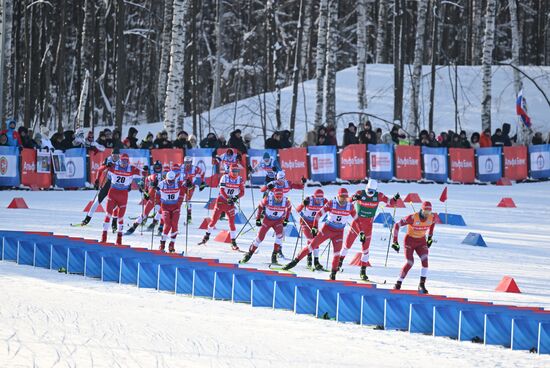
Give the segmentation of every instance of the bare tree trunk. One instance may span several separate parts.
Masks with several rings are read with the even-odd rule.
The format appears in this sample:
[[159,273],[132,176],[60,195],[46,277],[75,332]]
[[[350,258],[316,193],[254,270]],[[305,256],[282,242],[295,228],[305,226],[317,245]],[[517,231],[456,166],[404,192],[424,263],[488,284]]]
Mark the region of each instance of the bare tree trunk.
[[291,135],[290,140],[293,146],[294,144],[294,137],[296,114],[298,94],[298,87],[300,80],[300,73],[301,67],[300,63],[301,59],[301,49],[303,33],[304,13],[304,2],[308,0],[300,0],[300,10],[298,24],[297,35],[297,39],[295,45],[295,57],[293,75],[293,91],[291,107],[290,124],[289,123]]
[[403,65],[404,61],[403,59],[404,55],[402,54],[403,48],[402,42],[403,34],[403,25],[404,9],[401,8],[402,2],[401,0],[394,0],[393,31],[393,37],[394,41],[393,48],[394,78],[394,107],[393,120],[400,125],[402,124],[403,88]]
[[367,58],[367,0],[358,0],[357,5],[357,10],[358,14],[357,19],[357,68],[358,78],[357,82],[358,94],[358,109],[362,112],[367,106],[366,89],[365,82],[365,73]]
[[159,111],[161,115],[160,118],[164,119],[164,105],[166,97],[167,82],[168,78],[168,73],[170,66],[172,28],[173,10],[173,0],[164,0],[164,16],[163,21],[164,23],[161,40],[161,54],[159,70],[158,87],[158,101]]
[[387,21],[387,9],[388,5],[387,0],[379,0],[379,7],[377,25],[376,48],[376,63],[387,63],[387,59],[388,51],[385,46],[386,44],[386,34],[385,29]]
[[65,96],[65,35],[66,13],[66,4],[65,0],[60,0],[59,5],[61,10],[60,23],[61,21],[60,30],[61,32],[59,38],[56,59],[56,66],[55,66],[57,77],[57,94],[56,98],[57,112],[57,131],[61,133],[64,129],[63,118],[63,104]]
[[324,87],[325,66],[327,53],[328,8],[328,0],[321,0],[320,4],[319,23],[318,36],[316,52],[316,77],[317,81],[316,102],[315,123],[313,124],[317,127],[323,125]]
[[127,85],[126,84],[126,45],[124,37],[125,21],[125,5],[124,0],[117,0],[116,17],[116,41],[117,53],[116,76],[116,95],[115,118],[115,127],[122,133],[122,125],[124,117],[125,101]]
[[312,15],[312,0],[304,0],[305,4],[304,9],[303,36],[301,46],[301,56],[300,65],[302,69],[301,74],[301,80],[306,80],[309,78],[310,52],[311,25]]
[[439,49],[437,48],[438,42],[437,38],[439,25],[439,19],[437,15],[437,0],[431,0],[432,18],[432,31],[431,36],[432,40],[431,45],[431,62],[430,85],[430,93],[429,120],[429,131],[432,132],[434,128],[433,125],[434,105],[435,97],[435,86],[436,68],[437,54]]
[[492,58],[492,54],[494,47],[495,19],[496,15],[496,0],[487,0],[487,5],[485,17],[486,22],[484,35],[482,61],[482,95],[481,114],[482,130],[491,129],[491,81],[492,77],[491,72]]
[[224,12],[223,1],[225,0],[217,0],[217,9],[216,34],[216,59],[214,72],[213,79],[213,86],[211,103],[210,108],[213,109],[221,105],[221,62],[223,51],[224,26],[224,21],[223,16]]
[[472,0],[472,32],[471,49],[471,53],[472,65],[479,65],[481,60],[481,53],[482,45],[481,41],[482,29],[482,0]]
[[23,123],[26,128],[30,128],[30,121],[31,123],[33,105],[34,101],[31,97],[33,78],[32,68],[33,62],[33,34],[32,30],[33,26],[34,11],[34,7],[25,7],[25,21],[24,25],[25,29],[25,46],[26,50],[25,75],[25,81],[24,118]]
[[13,75],[11,59],[12,47],[12,39],[11,35],[12,33],[13,5],[12,0],[2,0],[2,15],[0,19],[2,21],[1,28],[2,32],[0,50],[0,72],[2,76],[0,88],[0,122],[6,121],[5,116],[7,116],[11,110],[11,100],[9,91],[10,91],[12,84],[11,80]]
[[411,83],[410,104],[410,108],[408,120],[408,127],[407,131],[415,136],[419,133],[419,96],[422,74],[422,70],[424,50],[424,45],[428,0],[419,0],[417,14],[417,23],[414,58],[413,73]]
[[335,125],[336,121],[336,98],[335,94],[336,80],[336,56],[338,49],[338,0],[330,0],[328,15],[329,25],[328,23],[327,48],[327,56],[324,88],[325,110],[325,120],[327,124]]
[[76,120],[76,129],[84,127],[85,110],[87,102],[89,86],[90,74],[87,69],[85,70],[84,79],[81,89],[80,99],[77,111]]
[[[511,24],[512,46],[512,53],[511,64],[519,67],[520,61],[520,47],[521,49],[520,40],[521,38],[519,32],[518,18],[517,9],[517,5],[516,0],[508,0]],[[514,83],[515,95],[517,96],[522,87],[521,74],[514,68]]]
[[164,118],[164,127],[167,131],[170,138],[174,138],[174,135],[178,120],[182,115],[182,106],[180,106],[180,98],[183,91],[183,65],[185,58],[185,48],[187,36],[184,21],[188,17],[190,0],[183,0],[181,1],[174,1],[173,7],[172,30],[170,53],[170,66],[166,91],[165,109]]

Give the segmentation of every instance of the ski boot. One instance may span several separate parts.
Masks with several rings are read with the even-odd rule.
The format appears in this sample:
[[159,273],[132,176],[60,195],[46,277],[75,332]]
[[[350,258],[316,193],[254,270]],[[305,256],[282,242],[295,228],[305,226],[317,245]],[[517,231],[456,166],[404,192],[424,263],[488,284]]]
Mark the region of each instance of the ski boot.
[[280,266],[280,263],[278,261],[278,253],[277,251],[273,251],[271,257],[271,265],[275,265]]
[[159,250],[164,252],[165,250],[165,245],[166,241],[165,240],[161,240],[160,243]]
[[333,270],[335,269],[331,270],[329,277],[330,280],[336,280],[336,276],[337,270]]
[[310,252],[307,256],[307,267],[308,269],[312,269],[312,255]]
[[198,244],[199,245],[205,245],[209,239],[210,235],[209,231],[208,233],[207,231],[203,238]]
[[366,274],[366,266],[361,266],[360,275],[359,274],[360,279],[364,281],[368,281],[369,280],[367,275]]
[[298,264],[299,260],[297,258],[293,259],[293,260],[283,267],[283,270],[289,270],[293,268]]
[[231,249],[235,251],[239,251],[239,248],[237,244],[235,239],[231,239]]
[[277,253],[278,257],[282,258],[280,259],[284,259],[286,258],[282,252],[282,247],[280,246]]
[[117,218],[112,218],[111,224],[112,232],[115,233],[116,233],[118,229]]
[[102,243],[106,243],[107,241],[107,231],[103,231],[102,234],[102,236],[100,242]]
[[157,220],[153,220],[153,222],[147,227],[147,231],[153,231],[154,227],[156,226],[158,222]]
[[175,246],[173,241],[172,240],[169,244],[169,245],[168,249],[169,253],[174,253],[175,251]]
[[343,266],[344,257],[339,257],[339,259],[338,270],[342,272],[343,270],[342,266]]
[[245,254],[242,259],[242,260],[239,261],[240,264],[244,264],[248,262],[251,258],[254,252],[250,251],[246,253]]
[[313,268],[314,271],[325,271],[325,270],[320,262],[318,257],[314,257]]
[[393,289],[396,290],[401,290],[402,282],[403,281],[397,281],[395,284]]
[[421,294],[428,294],[428,291],[425,286],[426,277],[420,277],[420,281],[418,287],[418,292]]
[[121,246],[122,244],[122,234],[123,233],[119,232],[117,234],[116,244],[117,246]]
[[124,235],[132,235],[135,231],[139,225],[138,223],[134,223],[125,233]]
[[83,221],[81,222],[81,226],[85,226],[91,221],[91,217],[87,215]]

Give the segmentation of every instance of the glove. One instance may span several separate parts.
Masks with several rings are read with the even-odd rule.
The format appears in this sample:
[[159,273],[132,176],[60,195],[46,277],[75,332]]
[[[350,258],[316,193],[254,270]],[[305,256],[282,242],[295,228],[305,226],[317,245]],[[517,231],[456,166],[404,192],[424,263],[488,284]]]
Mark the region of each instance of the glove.
[[201,184],[199,186],[199,191],[201,191],[205,189],[207,185],[206,184],[205,182],[201,182]]
[[99,187],[99,183],[100,185],[99,179],[96,179],[94,183],[94,189],[96,189],[96,191]]
[[398,242],[396,241],[394,241],[391,246],[393,250],[394,249],[397,252],[399,252],[400,248],[400,246]]
[[318,233],[318,228],[315,226],[314,225],[311,229],[311,232],[314,238]]
[[[231,203],[230,204],[232,204],[238,201],[239,199],[239,197],[238,196],[234,196],[229,199],[231,199]],[[229,201],[227,202],[229,203]]]
[[400,198],[400,194],[398,193],[396,193],[393,197],[394,201],[396,201]]
[[305,185],[307,181],[308,180],[304,177],[302,177],[301,180],[302,184],[304,184]]
[[110,162],[107,162],[106,166],[108,167],[112,167],[113,166],[113,162],[109,161]]
[[352,201],[357,201],[359,198],[360,197],[356,194],[355,194],[351,197]]
[[303,204],[304,206],[308,206],[310,202],[309,198],[307,198],[303,200]]
[[427,238],[426,244],[427,242],[427,247],[430,248],[433,242],[432,237],[430,234]]
[[147,192],[143,192],[143,197],[145,200],[149,200],[150,198],[149,194]]
[[190,179],[187,179],[185,183],[185,186],[189,188],[193,186],[193,185]]
[[248,172],[252,172],[253,171],[253,167],[251,165],[247,165],[247,170]]
[[286,227],[289,221],[287,220],[289,219],[285,219],[283,222],[283,226]]
[[260,219],[256,219],[256,226],[258,227],[262,226],[262,223]]
[[275,183],[274,182],[270,182],[267,184],[267,188],[270,190],[271,190],[275,187]]
[[363,242],[366,240],[366,236],[365,236],[364,232],[360,232],[359,235],[360,241]]

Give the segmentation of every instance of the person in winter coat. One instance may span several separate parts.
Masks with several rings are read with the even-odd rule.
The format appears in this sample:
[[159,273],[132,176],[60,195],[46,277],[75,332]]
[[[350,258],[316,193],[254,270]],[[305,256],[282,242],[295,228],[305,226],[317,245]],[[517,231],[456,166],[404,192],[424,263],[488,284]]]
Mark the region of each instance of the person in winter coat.
[[471,145],[471,149],[472,148],[476,149],[481,147],[480,144],[480,137],[479,133],[475,132],[471,135],[470,141]]
[[121,139],[121,133],[119,130],[115,129],[116,130],[113,130],[112,138],[113,142],[113,148],[116,149],[123,149],[124,147],[124,146]]
[[156,148],[162,149],[167,148],[171,148],[173,147],[172,143],[168,140],[168,133],[165,131],[161,131],[163,132],[158,133],[157,137],[154,142],[155,149]]
[[62,150],[64,149],[63,140],[64,142],[63,136],[61,133],[57,133],[57,132],[52,135],[51,140],[53,146],[55,150]]
[[492,145],[496,147],[501,147],[505,146],[506,141],[506,137],[503,134],[501,129],[499,128],[498,127],[495,131],[495,134],[491,137]]
[[153,137],[154,137],[152,133],[150,131],[145,138],[141,141],[140,146],[141,149],[150,149],[154,148]]
[[283,132],[282,130],[280,137],[281,137],[280,142],[281,148],[291,148],[292,146],[290,139],[291,134],[289,130],[284,130]]
[[108,148],[112,148],[113,147],[108,145],[109,142],[107,141],[105,131],[100,131],[98,138],[96,141],[96,142],[104,147]]
[[459,135],[461,144],[461,148],[471,148],[471,145],[467,138],[466,131],[462,130]]
[[36,142],[34,142],[32,138],[29,134],[29,133],[28,129],[22,126],[18,128],[18,132],[20,139],[22,148],[36,148]]
[[544,144],[544,140],[541,132],[536,132],[533,137],[532,140],[532,144],[535,145],[540,145]]
[[114,143],[111,130],[107,128],[106,128],[103,130],[104,134],[104,143],[98,142],[98,143],[103,145],[107,148],[112,148],[114,147]]
[[197,141],[197,139],[195,135],[191,134],[189,137],[189,143],[190,147],[194,149],[194,148],[198,148]]
[[244,137],[244,143],[247,150],[251,149],[252,134],[246,134]]
[[63,132],[63,136],[64,138],[61,143],[61,149],[64,150],[70,149],[75,147],[73,143],[74,139],[75,139],[75,135],[73,130],[68,130]]
[[337,146],[338,146],[336,135],[336,129],[334,128],[329,128],[327,134],[327,139],[328,145]]
[[382,137],[385,144],[391,144],[398,145],[399,143],[399,127],[398,125],[394,125],[389,133],[387,133]]
[[130,127],[128,132],[128,136],[126,138],[123,143],[125,147],[133,149],[137,149],[138,147],[138,141],[137,137],[138,131],[135,127]]
[[480,147],[492,147],[491,130],[488,128],[484,130],[483,133],[480,138]]
[[274,132],[271,137],[272,138],[268,138],[265,143],[265,149],[280,149],[281,147],[280,140],[280,136],[279,132]]
[[4,133],[0,133],[0,146],[8,146],[8,139],[6,134]]
[[7,145],[10,146],[21,146],[22,144],[20,136],[17,130],[15,129],[16,125],[16,121],[12,119],[8,119],[7,124],[8,128],[0,132],[0,134],[5,134],[7,138]]
[[226,148],[228,147],[227,142],[224,136],[223,135],[219,135],[218,137],[219,145],[220,148]]
[[346,146],[352,144],[358,144],[360,140],[356,136],[357,129],[354,123],[350,122],[347,127],[344,131],[343,141],[343,145]]
[[504,146],[511,146],[512,144],[512,140],[516,141],[515,140],[515,136],[513,139],[509,136],[511,128],[511,125],[508,123],[504,123],[502,127],[502,134],[504,142]]
[[228,142],[228,146],[231,148],[237,149],[239,152],[243,153],[247,153],[247,148],[243,139],[241,135],[241,130],[239,129],[234,130],[236,131],[231,132],[229,141]]
[[220,144],[215,134],[211,132],[207,134],[207,135],[202,141],[201,139],[200,146],[202,148],[212,148],[216,149],[220,147]]
[[189,142],[188,141],[188,136],[187,132],[182,130],[178,133],[177,138],[177,139],[173,141],[173,146],[174,148],[185,149],[191,148],[191,146]]
[[429,142],[428,132],[426,130],[422,130],[419,134],[419,138],[415,139],[414,145],[417,146],[428,146]]

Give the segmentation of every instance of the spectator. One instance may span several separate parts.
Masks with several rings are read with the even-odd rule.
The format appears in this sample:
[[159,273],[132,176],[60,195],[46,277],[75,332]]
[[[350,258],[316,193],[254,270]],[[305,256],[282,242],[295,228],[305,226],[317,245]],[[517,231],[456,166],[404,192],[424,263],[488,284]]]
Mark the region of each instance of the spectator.
[[188,141],[188,134],[187,132],[183,130],[178,133],[177,138],[173,143],[173,147],[175,148],[186,149],[191,148],[191,147]]
[[62,150],[64,149],[63,140],[63,136],[61,133],[57,133],[57,132],[52,135],[51,139],[54,149],[58,150]]
[[544,140],[541,132],[536,132],[532,139],[532,144],[535,145],[540,145],[544,144]]
[[228,146],[227,147],[227,142],[224,136],[223,135],[219,135],[218,137],[219,145],[220,148],[227,148]]
[[268,138],[265,143],[265,149],[279,149],[281,148],[280,141],[280,136],[279,132],[274,132],[271,137],[272,138]]
[[12,119],[8,119],[7,124],[8,128],[0,132],[0,134],[5,134],[7,138],[7,145],[10,146],[21,146],[22,144],[21,139],[17,130],[15,129],[16,125],[16,121]]
[[414,143],[415,146],[428,146],[429,142],[428,133],[426,130],[422,130],[419,134],[419,138],[416,139]]
[[195,135],[191,134],[189,137],[189,142],[190,148],[198,148],[197,143],[197,139]]
[[115,129],[112,134],[113,148],[117,149],[121,149],[125,147],[124,146],[121,139],[121,133],[119,130]]
[[153,137],[154,137],[152,133],[150,132],[149,131],[145,138],[141,141],[140,146],[141,149],[150,149],[154,148]]
[[251,142],[252,138],[251,134],[246,134],[244,137],[244,143],[247,150],[249,150],[251,147]]
[[467,138],[466,131],[462,130],[459,135],[460,139],[461,147],[464,148],[471,148],[470,142],[469,142]]
[[79,128],[76,132],[73,137],[74,137],[72,143],[73,148],[84,148],[85,146],[85,142],[84,133],[83,129]]
[[401,128],[398,131],[399,143],[397,144],[402,145],[409,145],[410,143],[410,141],[408,140],[406,132]]
[[491,147],[492,145],[491,132],[489,128],[488,128],[484,130],[483,133],[480,138],[480,146],[481,148],[486,147]]
[[369,130],[365,130],[364,132],[363,130],[362,141],[360,141],[364,144],[376,144],[375,141],[376,138],[372,136],[373,134],[373,132]]
[[321,146],[325,145],[329,145],[327,141],[327,136],[325,135],[321,135],[318,137],[317,144],[317,145]]
[[471,144],[471,148],[472,148],[476,149],[481,147],[480,142],[480,136],[478,132],[474,132],[471,136],[470,140]]
[[384,141],[384,144],[399,144],[399,136],[398,138],[399,127],[398,125],[394,125],[389,133],[387,133],[382,136],[382,140]]
[[504,142],[504,146],[511,146],[512,144],[512,140],[509,135],[511,129],[511,125],[508,123],[504,123],[502,127],[502,135]]
[[33,140],[31,136],[29,136],[29,132],[27,128],[20,126],[18,129],[18,133],[20,138],[21,146],[24,148],[35,148],[36,144]]
[[235,131],[231,132],[229,141],[228,142],[228,146],[237,150],[242,153],[247,153],[247,148],[241,134],[242,133],[240,129],[236,129]]
[[105,137],[105,144],[99,143],[105,146],[107,148],[113,148],[114,146],[114,144],[111,130],[107,128],[104,129]]
[[135,127],[130,127],[128,132],[128,136],[126,138],[123,143],[126,148],[137,149],[138,147],[138,142],[137,135],[138,131]]
[[376,143],[374,144],[383,144],[383,138],[382,130],[381,128],[377,128],[376,131]]
[[84,144],[87,149],[92,151],[95,152],[99,152],[97,151],[103,152],[105,149],[105,147],[101,145],[94,141],[94,135],[92,131],[88,131]]
[[438,141],[436,138],[435,132],[431,131],[428,135],[428,147],[438,147],[440,146]]
[[501,147],[505,146],[506,140],[505,136],[503,134],[501,129],[499,128],[497,128],[494,135],[491,137],[492,145],[496,147]]
[[329,145],[334,146],[338,146],[336,135],[336,129],[333,127],[332,127],[327,130],[328,131],[326,141],[328,146]]
[[74,139],[75,139],[75,135],[73,130],[68,130],[63,132],[63,136],[64,138],[61,142],[61,149],[64,150],[70,149],[75,147],[73,143]]
[[163,149],[166,148],[172,148],[172,143],[168,140],[168,136],[167,132],[163,130],[157,134],[157,138],[155,139],[154,144],[155,148]]
[[46,126],[41,126],[40,129],[41,141],[40,148],[42,149],[46,149],[49,151],[53,151],[54,149],[52,142],[49,137],[50,137],[50,132],[48,127]]
[[6,134],[2,132],[0,132],[0,146],[8,146],[8,138]]
[[358,144],[360,140],[356,137],[357,129],[353,122],[349,122],[348,127],[344,131],[343,141],[343,145],[346,146],[352,144]]
[[96,141],[96,142],[104,147],[108,148],[112,148],[112,144],[110,145],[106,137],[105,131],[100,131],[98,138]]
[[[327,129],[321,126],[318,130],[317,133],[317,140],[316,145],[326,145]],[[323,143],[324,144],[320,143],[321,141],[321,137],[323,137],[322,141]]]
[[208,133],[206,137],[200,143],[200,147],[203,148],[212,148],[216,149],[220,147],[219,141],[214,133]]
[[291,148],[292,146],[292,144],[290,140],[291,136],[291,134],[289,130],[285,130],[280,133],[280,138],[281,136],[280,142],[281,148]]
[[457,134],[453,134],[452,137],[451,141],[449,144],[449,148],[463,148],[462,145],[460,138],[461,137]]
[[317,142],[317,132],[314,130],[310,130],[312,131],[307,132],[306,139],[303,146],[307,147],[310,146],[315,146]]
[[440,147],[448,147],[449,145],[448,134],[445,132],[441,132],[441,133],[437,140],[439,144]]

